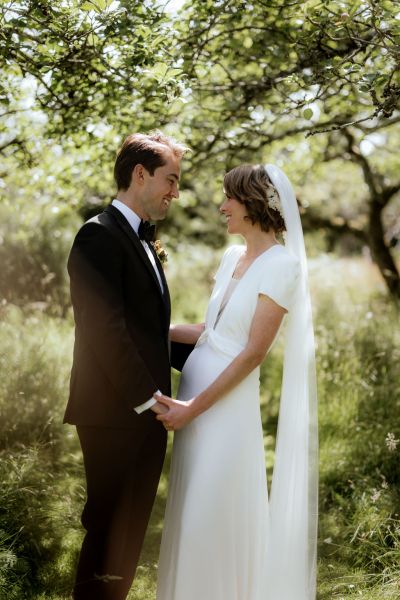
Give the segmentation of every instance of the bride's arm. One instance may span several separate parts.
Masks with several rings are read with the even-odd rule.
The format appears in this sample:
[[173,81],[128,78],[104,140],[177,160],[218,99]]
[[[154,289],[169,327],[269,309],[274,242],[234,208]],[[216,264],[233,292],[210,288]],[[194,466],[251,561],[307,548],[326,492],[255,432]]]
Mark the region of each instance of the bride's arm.
[[199,324],[187,324],[171,325],[169,330],[170,334],[170,341],[177,342],[189,344],[196,344],[201,334],[204,330],[204,323]]
[[157,399],[169,407],[169,412],[156,417],[169,429],[179,429],[213,405],[216,401],[236,387],[252,371],[262,362],[278,331],[286,310],[264,295],[260,295],[251,326],[248,343],[241,353],[235,358],[205,390],[188,402],[183,402],[172,400],[165,396],[161,396]]

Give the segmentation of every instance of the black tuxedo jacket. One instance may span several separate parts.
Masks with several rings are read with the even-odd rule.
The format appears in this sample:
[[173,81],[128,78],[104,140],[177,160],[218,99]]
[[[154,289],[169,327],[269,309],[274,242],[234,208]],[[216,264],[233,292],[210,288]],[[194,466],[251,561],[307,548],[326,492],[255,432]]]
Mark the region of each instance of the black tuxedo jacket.
[[79,231],[73,244],[68,262],[71,290],[71,297],[75,320],[75,340],[69,399],[64,419],[68,423],[90,426],[134,428],[155,417],[151,410],[139,415],[133,409],[150,398],[158,388],[164,393],[170,394],[170,366],[168,346],[168,336],[170,321],[170,299],[167,285],[161,265],[155,257],[164,288],[162,293],[156,274],[140,241],[123,215],[112,204],[102,213],[86,222]]

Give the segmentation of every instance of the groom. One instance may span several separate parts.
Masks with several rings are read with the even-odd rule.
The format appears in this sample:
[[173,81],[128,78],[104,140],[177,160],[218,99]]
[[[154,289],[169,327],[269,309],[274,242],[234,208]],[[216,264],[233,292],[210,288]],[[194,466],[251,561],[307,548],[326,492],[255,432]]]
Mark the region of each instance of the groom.
[[168,335],[170,319],[170,298],[162,267],[151,243],[154,228],[147,221],[164,219],[173,199],[179,196],[178,187],[181,160],[187,148],[157,131],[151,135],[131,134],[124,142],[117,156],[114,171],[118,191],[115,200],[103,212],[84,224],[75,238],[68,263],[75,322],[75,343],[69,396],[64,422],[76,425],[82,449],[87,483],[87,499],[82,516],[82,523],[86,531],[80,554],[73,596],[74,600],[124,600],[128,594],[134,575],[156,492],[165,454],[166,432],[153,413],[166,410],[151,397],[157,390],[170,394],[170,365],[168,349]]

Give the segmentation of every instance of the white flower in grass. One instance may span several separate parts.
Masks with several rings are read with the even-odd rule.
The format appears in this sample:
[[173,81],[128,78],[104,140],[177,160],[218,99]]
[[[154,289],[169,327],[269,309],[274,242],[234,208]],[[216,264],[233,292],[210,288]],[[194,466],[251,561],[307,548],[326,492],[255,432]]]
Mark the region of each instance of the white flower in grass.
[[400,440],[395,438],[395,437],[394,433],[390,432],[389,432],[386,437],[385,441],[387,447],[390,452],[394,452],[397,448],[397,446]]
[[379,500],[381,493],[381,491],[374,488],[373,490],[373,494],[371,495],[371,499],[373,503],[377,502],[377,500]]
[[381,475],[382,479],[381,486],[383,489],[389,489],[389,485],[385,477]]

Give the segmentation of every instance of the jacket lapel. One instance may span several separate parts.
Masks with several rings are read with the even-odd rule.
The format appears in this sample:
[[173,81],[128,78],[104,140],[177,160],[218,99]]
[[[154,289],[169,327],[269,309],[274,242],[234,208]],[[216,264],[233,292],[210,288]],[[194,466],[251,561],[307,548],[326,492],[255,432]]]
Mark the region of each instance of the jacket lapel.
[[129,239],[144,265],[146,267],[166,305],[168,315],[170,311],[170,301],[167,283],[160,264],[159,263],[158,257],[156,257],[156,262],[163,284],[165,293],[163,294],[158,281],[157,276],[145,250],[142,243],[137,235],[133,230],[131,226],[122,213],[118,209],[111,205],[110,205],[103,211],[112,216],[119,227]]
[[170,318],[171,308],[170,296],[167,282],[162,265],[153,247],[150,243],[149,247],[155,259],[156,264],[157,268],[159,274],[163,285],[164,293],[163,295],[166,307],[168,318]]

